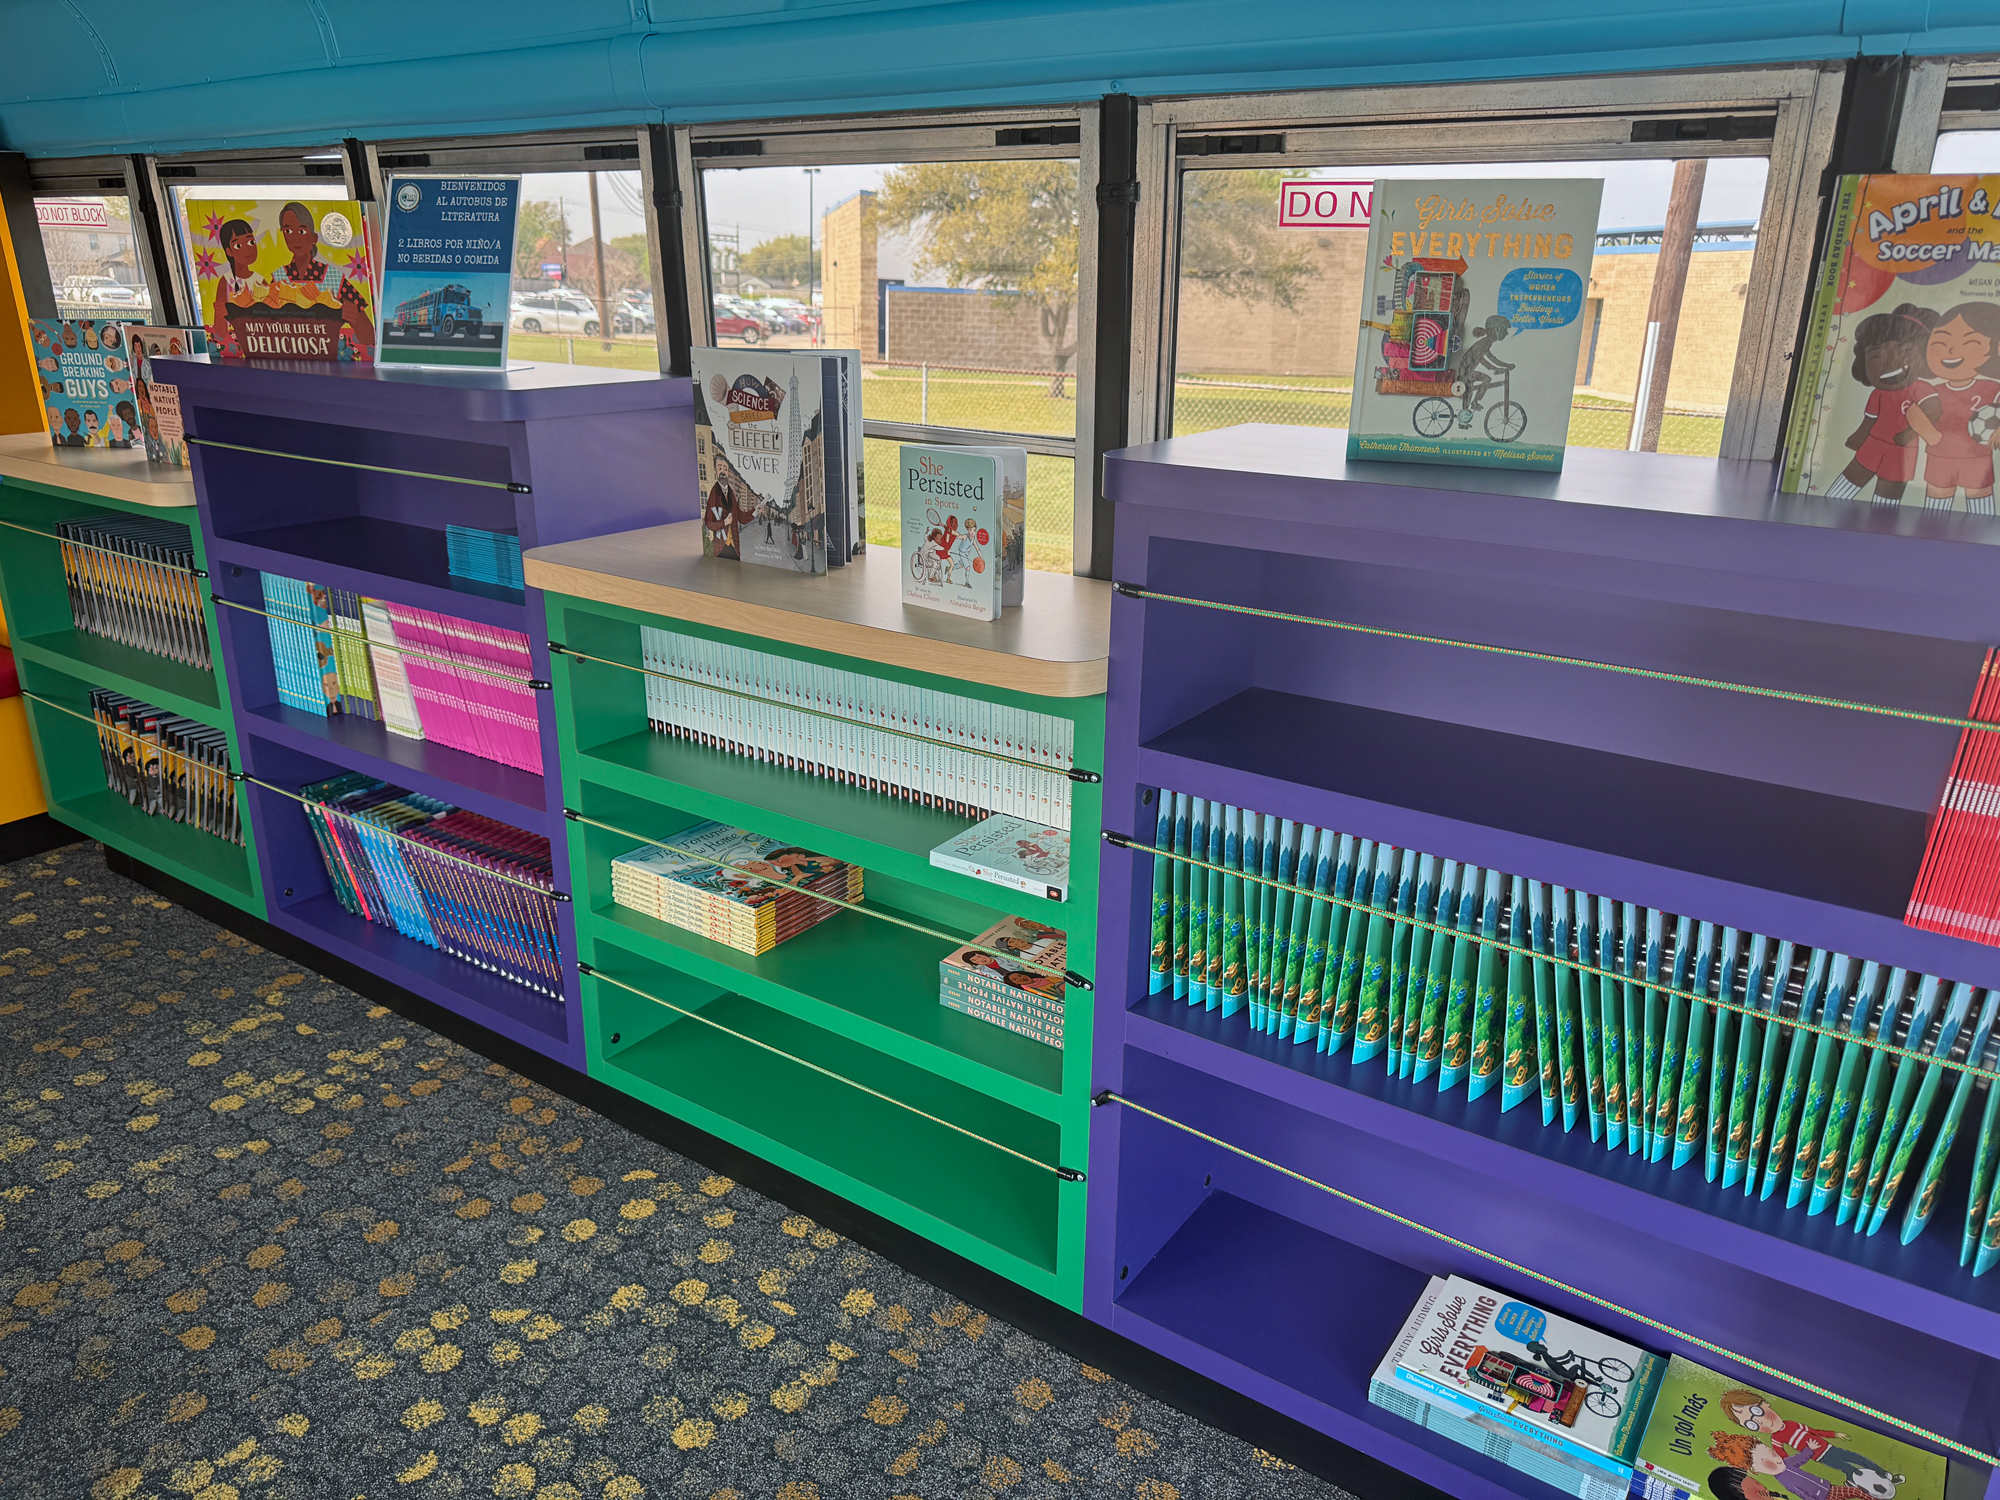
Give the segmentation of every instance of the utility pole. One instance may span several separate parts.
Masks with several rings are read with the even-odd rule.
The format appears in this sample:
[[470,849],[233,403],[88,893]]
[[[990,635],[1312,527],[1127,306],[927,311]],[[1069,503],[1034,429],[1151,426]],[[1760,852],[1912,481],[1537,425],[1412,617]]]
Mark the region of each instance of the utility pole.
[[[821,168],[804,168],[808,187],[808,306],[816,308],[815,295],[817,283],[815,245],[816,217],[814,213],[816,178]],[[814,331],[814,343],[816,347],[820,342],[820,333],[823,322],[823,314]]]
[[604,247],[599,204],[598,174],[594,171],[589,174],[589,197],[595,264],[596,298],[601,346],[606,353],[612,350],[612,324],[609,312],[610,306],[606,286]]
[[1633,451],[1658,452],[1677,331],[1705,179],[1706,159],[1693,158],[1677,161],[1653,279],[1645,342],[1628,448]]

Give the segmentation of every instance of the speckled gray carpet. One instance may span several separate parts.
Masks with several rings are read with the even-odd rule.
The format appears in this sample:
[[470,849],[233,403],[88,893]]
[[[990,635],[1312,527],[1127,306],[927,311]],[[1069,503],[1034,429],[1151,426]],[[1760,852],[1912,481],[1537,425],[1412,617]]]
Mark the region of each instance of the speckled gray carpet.
[[1339,1497],[1340,1491],[1136,1393],[945,1294],[812,1222],[110,874],[96,845],[83,844],[0,869],[0,1490],[14,1500],[492,1495],[530,1500],[846,1500],[1127,1496],[1140,1500]]

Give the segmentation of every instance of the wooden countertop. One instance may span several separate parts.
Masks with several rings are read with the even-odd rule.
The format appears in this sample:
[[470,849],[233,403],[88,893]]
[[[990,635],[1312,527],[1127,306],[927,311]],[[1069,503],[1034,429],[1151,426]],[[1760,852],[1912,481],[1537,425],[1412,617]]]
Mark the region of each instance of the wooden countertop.
[[1106,692],[1111,585],[1102,581],[1033,571],[1026,573],[1025,606],[1007,610],[999,621],[980,622],[902,604],[898,552],[878,546],[845,567],[816,578],[702,556],[697,520],[529,549],[523,556],[526,584],[553,592],[1015,691],[1054,697],[1091,697]]
[[196,497],[189,471],[149,464],[142,449],[55,448],[45,432],[0,436],[0,478],[154,507],[194,507]]

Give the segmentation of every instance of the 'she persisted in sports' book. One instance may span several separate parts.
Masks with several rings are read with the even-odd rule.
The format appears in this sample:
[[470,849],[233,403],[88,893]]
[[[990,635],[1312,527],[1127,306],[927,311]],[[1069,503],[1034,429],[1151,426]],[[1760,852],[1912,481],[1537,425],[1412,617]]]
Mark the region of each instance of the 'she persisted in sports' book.
[[930,861],[933,865],[1057,901],[1065,899],[1069,869],[1069,837],[1066,830],[1046,826],[1008,814],[996,813],[931,850]]
[[1383,180],[1375,184],[1346,457],[1556,471],[1562,468],[1603,182],[1584,178],[1531,180]]

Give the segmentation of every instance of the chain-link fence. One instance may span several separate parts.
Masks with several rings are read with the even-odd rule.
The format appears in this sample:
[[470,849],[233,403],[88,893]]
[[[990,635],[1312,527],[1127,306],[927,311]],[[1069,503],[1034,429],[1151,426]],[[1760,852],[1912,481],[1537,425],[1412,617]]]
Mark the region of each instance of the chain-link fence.
[[863,410],[869,419],[926,425],[1029,434],[1072,435],[1076,426],[1077,379],[1073,371],[978,368],[924,364],[868,363],[863,370]]

